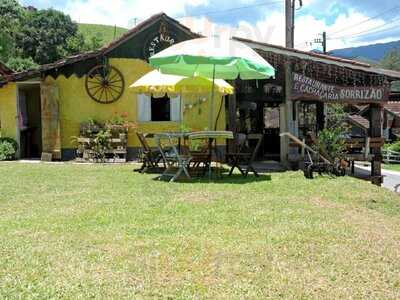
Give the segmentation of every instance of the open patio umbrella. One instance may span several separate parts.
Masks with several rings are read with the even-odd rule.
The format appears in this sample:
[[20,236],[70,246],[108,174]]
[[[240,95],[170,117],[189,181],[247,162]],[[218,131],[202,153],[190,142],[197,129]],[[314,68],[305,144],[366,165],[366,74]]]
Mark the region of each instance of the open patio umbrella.
[[[157,70],[153,70],[140,78],[129,87],[136,93],[151,95],[156,98],[164,97],[167,94],[171,98],[186,95],[201,95],[208,94],[211,88],[214,87],[214,92],[220,95],[234,94],[234,88],[224,80],[218,79],[213,83],[213,80],[208,78],[198,76],[194,77],[187,77],[174,75],[162,74]],[[180,110],[181,122],[182,120],[182,100],[181,103]]]
[[[151,94],[155,97],[162,97],[166,94],[173,96],[184,94],[208,94],[212,86],[212,79],[198,76],[196,77],[189,77],[173,75],[163,74],[157,70],[153,70],[134,82],[130,87],[135,93]],[[233,94],[234,88],[228,83],[225,80],[217,79],[214,85],[215,92],[224,95]]]
[[243,43],[231,39],[227,40],[216,38],[199,38],[182,42],[174,45],[156,54],[149,59],[150,64],[154,67],[158,68],[162,73],[175,75],[188,76],[201,76],[213,79],[213,84],[211,88],[211,103],[209,113],[209,128],[213,128],[214,87],[215,79],[223,79],[232,80],[239,77],[244,80],[251,79],[265,79],[275,76],[275,69],[255,51]]

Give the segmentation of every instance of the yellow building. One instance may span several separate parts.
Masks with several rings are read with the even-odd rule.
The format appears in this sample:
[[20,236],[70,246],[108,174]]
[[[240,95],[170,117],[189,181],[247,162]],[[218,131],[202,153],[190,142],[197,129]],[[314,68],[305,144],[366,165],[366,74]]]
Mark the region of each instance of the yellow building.
[[[147,61],[151,55],[175,43],[199,36],[163,13],[152,17],[134,28],[117,40],[100,50],[67,58],[49,65],[41,66],[39,70],[16,73],[6,77],[0,84],[0,113],[1,135],[15,138],[20,145],[20,158],[39,158],[42,152],[53,152],[53,156],[65,159],[75,158],[76,146],[73,137],[79,135],[80,124],[91,119],[99,121],[111,120],[117,113],[127,115],[127,120],[135,122],[138,126],[137,130],[143,132],[178,131],[180,124],[193,130],[201,130],[207,128],[209,99],[204,96],[176,99],[157,100],[148,96],[135,94],[128,86],[153,69]],[[134,130],[130,130],[128,137],[128,158],[133,158],[140,145]],[[222,109],[218,122],[218,129],[225,129],[225,109]],[[183,101],[185,109],[182,122],[178,108],[180,104],[176,100]],[[100,80],[109,80],[109,87],[104,89]],[[219,111],[221,101],[215,101],[214,111]]]
[[[204,130],[208,124],[209,98],[202,96],[180,99],[187,106],[181,121],[177,108],[180,104],[177,99],[157,100],[144,95],[136,95],[128,86],[153,69],[147,62],[150,56],[173,44],[200,36],[165,14],[158,14],[143,22],[109,45],[99,50],[70,57],[48,65],[41,66],[39,70],[4,75],[0,81],[0,123],[2,136],[14,137],[20,144],[20,157],[40,157],[41,152],[52,152],[54,157],[73,159],[77,150],[72,137],[79,135],[80,125],[90,119],[102,121],[108,120],[117,114],[126,114],[129,120],[138,124],[137,130],[143,132],[178,131],[180,123],[193,130]],[[276,77],[263,80],[234,80],[235,95],[227,101],[215,101],[214,112],[220,112],[216,129],[244,133],[256,133],[264,135],[258,158],[264,160],[277,160],[287,164],[299,160],[299,152],[282,133],[289,132],[302,139],[310,131],[316,133],[325,127],[326,103],[340,103],[346,105],[369,105],[371,109],[369,137],[380,138],[382,131],[381,109],[389,101],[399,101],[399,94],[390,92],[390,83],[400,80],[400,73],[375,67],[365,63],[316,53],[297,50],[236,37],[231,37],[255,50],[276,69]],[[128,136],[128,159],[133,158],[140,146],[133,129]],[[372,162],[380,163],[380,149],[376,149]],[[106,91],[101,88],[104,79],[111,87]],[[315,86],[325,89],[320,92]]]

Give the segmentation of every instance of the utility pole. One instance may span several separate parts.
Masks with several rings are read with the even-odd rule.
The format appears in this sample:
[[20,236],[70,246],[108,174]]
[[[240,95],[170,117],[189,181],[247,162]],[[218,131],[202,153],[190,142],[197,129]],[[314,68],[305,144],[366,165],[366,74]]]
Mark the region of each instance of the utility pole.
[[[285,71],[285,102],[280,107],[280,133],[289,132],[295,135],[298,133],[297,118],[297,110],[298,105],[293,103],[291,99],[292,85],[292,68],[289,59],[285,61],[284,69]],[[285,43],[287,48],[294,48],[295,8],[297,0],[285,0],[285,21],[286,25],[285,34]],[[281,136],[280,147],[281,145],[281,162],[289,168],[289,139],[285,136]],[[303,5],[302,0],[299,0],[300,7]]]
[[323,39],[319,38],[314,39],[314,43],[321,44],[323,49],[323,53],[326,54],[327,54],[327,35],[325,31],[321,34]]
[[285,33],[286,31],[286,39],[285,37],[286,43],[286,47],[289,48],[294,48],[294,38],[293,40],[294,34],[293,35],[294,29],[294,1],[292,0],[285,0],[285,10],[286,28]]
[[[286,28],[286,47],[289,48],[294,48],[294,38],[295,24],[295,20],[296,0],[285,0],[285,8]],[[302,0],[298,0],[299,1],[300,9],[303,5],[303,1]]]

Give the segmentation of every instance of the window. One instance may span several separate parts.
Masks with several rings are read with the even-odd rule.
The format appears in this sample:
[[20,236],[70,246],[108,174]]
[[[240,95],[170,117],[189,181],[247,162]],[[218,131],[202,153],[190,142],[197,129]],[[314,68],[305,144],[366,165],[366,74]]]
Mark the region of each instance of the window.
[[170,108],[170,98],[167,96],[165,96],[161,98],[157,98],[151,97],[151,121],[169,121],[171,120],[170,113],[171,109]]
[[165,96],[160,98],[156,98],[152,97],[142,94],[138,95],[138,120],[143,122],[154,121],[180,121],[181,117],[180,103],[181,101],[180,97],[172,98]]

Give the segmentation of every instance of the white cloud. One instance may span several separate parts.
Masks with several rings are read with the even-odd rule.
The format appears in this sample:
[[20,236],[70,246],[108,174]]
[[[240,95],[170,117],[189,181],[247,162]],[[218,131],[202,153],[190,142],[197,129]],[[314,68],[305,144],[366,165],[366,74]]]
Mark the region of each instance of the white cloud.
[[70,0],[66,3],[64,11],[70,15],[72,19],[78,22],[85,23],[116,25],[123,27],[128,27],[132,19],[137,19],[138,21],[142,21],[159,12],[164,12],[172,16],[177,15],[184,14],[185,10],[185,5],[197,6],[200,5],[206,5],[209,0],[172,0],[168,1],[146,0],[147,1],[139,0]]
[[[149,0],[145,1],[141,0],[68,0],[64,10],[76,21],[84,23],[90,23],[116,25],[130,28],[133,24],[132,20],[143,21],[155,13],[163,11],[171,16],[185,15],[185,6],[189,5],[194,6],[206,5],[212,2],[208,0],[175,0],[165,1]],[[385,20],[375,19],[364,22],[370,17],[350,9],[347,13],[340,14],[333,24],[327,25],[324,20],[318,19],[311,14],[300,14],[296,19],[295,44],[298,49],[310,50],[319,46],[308,44],[324,31],[328,31],[328,38],[335,37],[328,40],[328,50],[361,45],[373,42],[380,42],[392,40],[388,39],[377,41],[361,42],[350,35],[370,30],[385,24]],[[216,35],[225,36],[237,36],[278,45],[284,45],[285,39],[285,31],[284,26],[285,20],[282,8],[268,11],[263,19],[254,23],[240,20],[240,15],[236,21],[238,25],[234,26],[213,23],[205,17],[189,18],[182,18],[178,20],[194,30],[208,36]],[[316,6],[321,0],[303,0],[304,7]],[[244,3],[252,3],[256,0],[240,0]],[[356,26],[353,24],[364,23]],[[343,34],[347,37],[340,38]],[[337,32],[345,28],[345,31]],[[337,33],[332,35],[329,33]]]
[[[302,15],[296,18],[295,31],[295,47],[304,50],[311,50],[322,46],[315,43],[310,44],[325,30],[328,34],[328,50],[332,50],[347,47],[360,46],[372,42],[359,42],[353,35],[362,32],[372,30],[377,27],[385,24],[384,20],[378,19],[366,21],[370,18],[360,13],[351,10],[348,14],[340,14],[332,25],[327,25],[324,20],[318,19],[311,15]],[[274,11],[266,15],[264,19],[253,24],[243,21],[239,21],[239,25],[235,27],[227,25],[216,24],[203,17],[199,18],[185,18],[180,21],[193,30],[207,36],[217,35],[222,36],[237,36],[249,39],[283,46],[285,43],[285,20],[284,13],[280,11]],[[375,42],[385,42],[393,40],[393,39],[376,40]],[[334,33],[331,40],[329,33]],[[310,2],[314,0],[307,0]],[[360,25],[354,26],[356,24]]]

